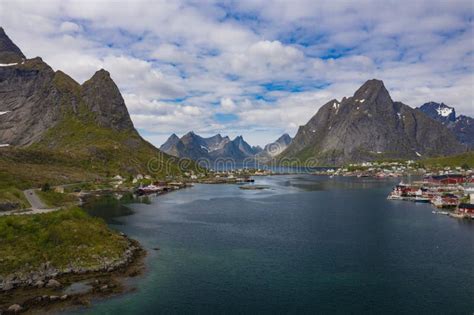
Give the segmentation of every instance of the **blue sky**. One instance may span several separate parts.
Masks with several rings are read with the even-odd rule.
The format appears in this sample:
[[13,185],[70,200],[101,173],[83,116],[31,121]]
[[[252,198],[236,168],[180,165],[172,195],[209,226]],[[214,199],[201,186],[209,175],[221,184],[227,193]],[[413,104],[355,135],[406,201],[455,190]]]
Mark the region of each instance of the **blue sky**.
[[91,77],[97,69],[106,68],[121,90],[134,123],[144,137],[159,146],[172,132],[181,135],[191,130],[203,135],[220,133],[232,136],[242,135],[252,144],[264,145],[286,132],[293,136],[299,125],[305,124],[321,105],[332,99],[351,95],[365,81],[372,78],[382,79],[394,99],[415,107],[432,100],[446,103],[455,107],[458,113],[474,116],[473,88],[474,84],[474,62],[473,1],[327,1],[305,0],[282,1],[258,0],[223,1],[119,1],[18,1],[0,0],[0,24],[28,57],[40,56],[55,69],[61,69],[81,83]]

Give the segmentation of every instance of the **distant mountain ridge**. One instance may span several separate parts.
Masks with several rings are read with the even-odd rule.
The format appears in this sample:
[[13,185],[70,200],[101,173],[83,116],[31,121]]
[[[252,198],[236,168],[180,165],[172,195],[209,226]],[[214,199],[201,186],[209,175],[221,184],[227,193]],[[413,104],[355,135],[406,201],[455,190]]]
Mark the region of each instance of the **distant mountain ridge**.
[[160,148],[162,151],[174,156],[181,158],[189,158],[194,160],[205,159],[212,161],[219,159],[231,159],[238,162],[254,156],[263,150],[259,147],[252,147],[244,140],[242,136],[239,136],[232,140],[227,136],[223,137],[222,135],[218,134],[214,136],[206,138],[198,135],[191,131],[179,139],[174,133],[168,139]]
[[453,132],[457,139],[457,140],[466,145],[472,149],[474,149],[474,119],[470,117],[464,115],[456,116],[456,112],[454,108],[447,105],[443,103],[429,102],[424,104],[418,109],[433,119],[440,122]]
[[303,162],[309,159],[315,164],[324,165],[340,165],[351,162],[358,162],[374,160],[382,158],[408,158],[413,159],[441,155],[448,155],[462,152],[467,149],[457,141],[452,132],[442,124],[432,119],[422,112],[400,102],[394,102],[391,98],[382,81],[373,79],[366,82],[352,96],[341,101],[332,100],[322,106],[306,125],[300,127],[292,142],[284,152],[277,157],[278,160],[287,159],[297,159]]
[[163,145],[161,145],[160,150],[176,157],[183,158],[189,158],[194,160],[205,159],[211,161],[215,161],[219,159],[231,159],[237,162],[241,162],[245,160],[252,160],[260,162],[265,162],[271,160],[271,158],[282,152],[291,142],[291,138],[288,134],[284,134],[274,142],[266,145],[263,150],[260,146],[251,146],[244,140],[243,136],[239,136],[232,140],[227,136],[224,137],[219,134],[206,138],[200,136],[191,131],[180,138],[176,134],[172,134]]
[[450,107],[443,103],[429,102],[422,105],[419,109],[428,116],[445,124],[449,122],[454,122],[456,119],[456,113],[454,108]]
[[263,150],[257,154],[257,159],[258,159],[263,162],[271,160],[273,158],[281,153],[289,146],[292,141],[292,138],[286,133],[285,133],[275,141],[266,145],[265,146]]

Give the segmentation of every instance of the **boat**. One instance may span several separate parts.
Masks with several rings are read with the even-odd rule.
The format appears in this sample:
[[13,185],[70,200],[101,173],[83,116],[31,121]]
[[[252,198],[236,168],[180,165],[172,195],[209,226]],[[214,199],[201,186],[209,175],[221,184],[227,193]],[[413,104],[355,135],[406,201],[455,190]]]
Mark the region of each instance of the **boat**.
[[426,197],[416,196],[413,200],[414,202],[421,203],[430,203],[431,201],[431,199]]

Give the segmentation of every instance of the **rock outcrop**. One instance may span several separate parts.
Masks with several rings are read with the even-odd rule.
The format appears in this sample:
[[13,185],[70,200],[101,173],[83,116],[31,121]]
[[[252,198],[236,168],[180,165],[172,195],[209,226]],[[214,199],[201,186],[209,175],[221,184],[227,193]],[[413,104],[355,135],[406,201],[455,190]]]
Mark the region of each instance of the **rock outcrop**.
[[25,57],[21,51],[10,39],[6,34],[3,28],[0,26],[0,64],[20,63]]
[[111,128],[119,131],[130,130],[134,130],[134,127],[129,115],[126,105],[118,88],[110,76],[110,73],[103,69],[101,69],[95,73],[92,77],[81,86],[81,98],[88,110],[94,114],[95,119],[99,126],[107,128]]

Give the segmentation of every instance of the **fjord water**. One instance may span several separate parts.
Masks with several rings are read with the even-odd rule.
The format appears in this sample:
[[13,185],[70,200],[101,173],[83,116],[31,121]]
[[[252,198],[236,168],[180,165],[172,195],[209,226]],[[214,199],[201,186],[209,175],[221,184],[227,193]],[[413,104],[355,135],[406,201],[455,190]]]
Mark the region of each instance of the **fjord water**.
[[474,310],[474,223],[433,214],[430,205],[386,200],[386,195],[396,182],[370,179],[333,178],[305,175],[258,177],[256,184],[269,185],[269,190],[242,190],[236,185],[200,185],[158,197],[149,204],[133,204],[130,209],[103,204],[89,209],[92,214],[102,216],[115,228],[140,241],[149,252],[146,262],[148,272],[131,282],[137,291],[102,301],[95,301],[92,307],[83,312],[98,314],[212,313],[289,313],[472,314]]

